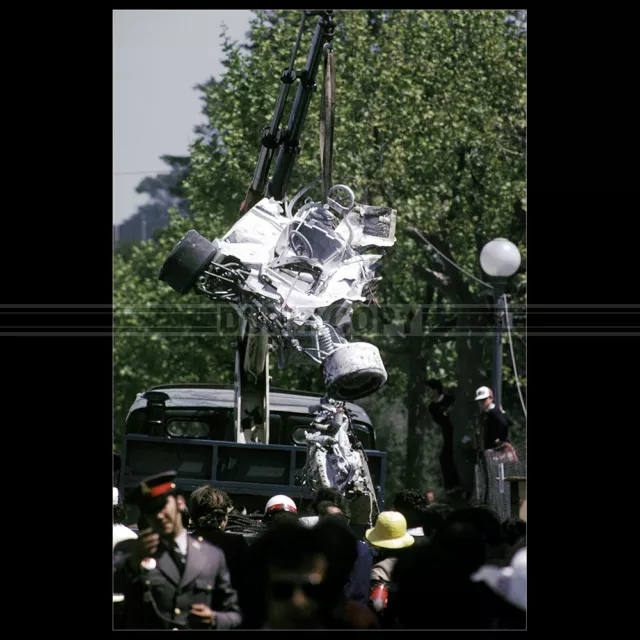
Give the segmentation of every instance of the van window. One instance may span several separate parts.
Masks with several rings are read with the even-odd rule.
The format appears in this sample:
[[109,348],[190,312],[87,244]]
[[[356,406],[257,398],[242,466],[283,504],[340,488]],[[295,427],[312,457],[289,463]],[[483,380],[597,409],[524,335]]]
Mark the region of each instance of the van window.
[[[146,413],[144,409],[138,410],[131,415],[127,423],[127,433],[163,437],[210,440],[235,442],[235,433],[232,408],[166,408],[164,430],[160,430],[159,424],[152,433],[151,426],[146,420]],[[306,446],[305,433],[310,427],[312,419],[311,414],[270,411],[270,444]],[[366,450],[375,450],[375,440],[370,425],[354,420],[353,425],[356,436]]]
[[219,445],[216,478],[219,482],[246,482],[259,484],[284,485],[289,485],[289,474],[291,463],[290,451],[271,450],[267,451],[235,446],[235,447]]
[[167,408],[165,415],[165,425],[164,432],[152,432],[151,426],[146,419],[146,413],[144,409],[136,411],[128,420],[127,429],[128,433],[161,437],[165,436],[177,438],[186,438],[220,440],[227,440],[233,437],[233,409],[203,409],[193,408],[177,409]]
[[208,438],[211,431],[211,426],[206,422],[189,419],[182,419],[172,418],[167,421],[166,430],[168,435],[172,437],[183,438]]

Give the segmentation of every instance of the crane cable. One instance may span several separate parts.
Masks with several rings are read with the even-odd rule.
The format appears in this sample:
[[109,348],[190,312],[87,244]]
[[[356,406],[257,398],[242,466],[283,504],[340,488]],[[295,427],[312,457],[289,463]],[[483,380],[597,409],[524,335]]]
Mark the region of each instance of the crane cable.
[[323,93],[321,102],[320,119],[320,158],[322,170],[322,201],[326,203],[331,185],[333,150],[333,139],[335,119],[336,86],[334,57],[332,45],[328,42],[324,49],[324,72]]
[[512,362],[512,363],[517,390],[519,395],[525,419],[527,418],[527,411],[521,391],[521,384],[519,380],[518,375],[511,332],[508,311],[507,295],[503,295],[505,311],[505,321],[508,337]]

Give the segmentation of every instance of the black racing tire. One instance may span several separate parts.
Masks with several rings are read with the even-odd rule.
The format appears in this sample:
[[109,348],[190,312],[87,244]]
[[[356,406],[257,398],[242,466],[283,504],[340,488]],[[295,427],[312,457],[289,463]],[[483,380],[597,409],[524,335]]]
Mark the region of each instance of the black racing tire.
[[338,400],[352,401],[370,395],[380,388],[387,380],[387,373],[383,364],[377,347],[368,343],[355,342],[342,346],[336,351],[325,359],[323,366],[325,385],[329,397]]
[[164,281],[176,291],[182,295],[186,294],[194,285],[197,279],[211,262],[216,252],[211,242],[194,230],[189,230],[171,252],[161,268],[158,275],[159,280]]

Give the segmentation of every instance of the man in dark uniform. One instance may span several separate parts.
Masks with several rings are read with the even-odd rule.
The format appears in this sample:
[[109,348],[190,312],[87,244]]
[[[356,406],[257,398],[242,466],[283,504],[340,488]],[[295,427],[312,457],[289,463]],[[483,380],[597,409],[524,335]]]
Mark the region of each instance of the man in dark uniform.
[[434,421],[442,428],[443,442],[443,448],[440,454],[439,458],[445,490],[450,491],[457,488],[460,483],[454,461],[453,438],[453,425],[448,414],[452,407],[454,400],[452,396],[443,392],[443,386],[440,380],[432,379],[427,381],[426,386],[426,394],[431,401],[429,405],[429,409]]
[[220,549],[198,538],[188,535],[181,516],[186,507],[184,497],[176,494],[175,471],[169,471],[146,479],[132,493],[129,500],[137,505],[147,526],[141,529],[138,538],[122,549],[123,542],[114,549],[114,588],[125,597],[125,629],[229,629],[238,627],[242,623],[237,594],[231,585],[224,554]]

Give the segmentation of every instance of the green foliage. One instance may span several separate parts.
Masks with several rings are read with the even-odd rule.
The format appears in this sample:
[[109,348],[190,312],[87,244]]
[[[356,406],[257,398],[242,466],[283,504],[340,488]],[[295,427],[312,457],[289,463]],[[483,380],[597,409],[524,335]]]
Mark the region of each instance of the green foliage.
[[[402,404],[411,413],[415,407],[417,437],[423,441],[421,482],[438,485],[436,436],[413,372],[441,379],[467,398],[471,387],[489,383],[491,368],[490,308],[477,295],[487,288],[458,271],[409,231],[414,227],[440,251],[478,279],[486,281],[479,264],[479,251],[490,238],[506,237],[518,245],[524,261],[526,221],[525,150],[526,128],[526,31],[509,20],[510,12],[501,10],[354,10],[338,12],[334,48],[337,88],[333,181],[351,186],[359,202],[391,206],[398,211],[397,242],[384,258],[378,303],[395,317],[386,323],[380,313],[353,334],[378,345],[389,374],[389,383],[364,405],[371,406],[383,442],[395,447],[390,483],[396,485],[403,465]],[[171,381],[231,381],[233,356],[230,336],[216,338],[213,319],[223,311],[191,294],[183,299],[157,280],[157,270],[186,229],[195,228],[207,238],[220,237],[236,219],[257,161],[262,129],[270,122],[280,86],[280,72],[286,67],[299,24],[299,11],[258,11],[251,22],[251,43],[245,47],[226,38],[223,50],[225,74],[200,86],[207,123],[190,149],[190,170],[180,187],[195,213],[190,221],[176,217],[156,240],[136,247],[129,256],[117,256],[113,267],[116,314],[116,419],[119,426],[135,394],[156,383]],[[319,93],[312,99],[301,140],[302,148],[288,190],[289,197],[319,175]],[[273,386],[321,390],[319,367],[302,357],[282,372],[272,364]],[[508,351],[505,347],[504,407],[517,417],[519,404]],[[526,353],[522,343],[523,321],[518,315],[512,332],[520,376],[525,374]],[[510,280],[510,305],[525,304],[526,279],[522,272]],[[306,30],[295,67],[304,66],[313,29]],[[436,291],[435,303],[426,306],[428,286]],[[468,411],[460,416],[462,423],[470,420]],[[434,329],[449,326],[447,335]],[[308,195],[319,197],[319,188]]]

